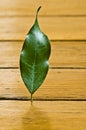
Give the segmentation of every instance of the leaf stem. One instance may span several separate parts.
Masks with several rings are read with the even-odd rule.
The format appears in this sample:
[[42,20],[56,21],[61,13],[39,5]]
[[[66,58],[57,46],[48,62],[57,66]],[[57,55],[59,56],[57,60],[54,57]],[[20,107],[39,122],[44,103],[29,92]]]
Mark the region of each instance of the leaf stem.
[[31,93],[31,105],[33,105],[33,98]]

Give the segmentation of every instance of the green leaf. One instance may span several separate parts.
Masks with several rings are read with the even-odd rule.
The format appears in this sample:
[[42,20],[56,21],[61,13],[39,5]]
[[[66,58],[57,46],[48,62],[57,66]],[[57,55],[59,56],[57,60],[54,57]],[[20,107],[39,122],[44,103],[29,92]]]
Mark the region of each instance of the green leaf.
[[39,26],[37,16],[38,18],[38,13],[41,7],[39,7],[36,13],[36,18],[34,24],[26,36],[23,46],[20,56],[20,68],[21,76],[27,88],[31,94],[32,95],[40,86],[43,82],[47,74],[49,68],[49,64],[48,60],[50,55],[51,48],[50,46],[50,42],[47,36],[41,31]]

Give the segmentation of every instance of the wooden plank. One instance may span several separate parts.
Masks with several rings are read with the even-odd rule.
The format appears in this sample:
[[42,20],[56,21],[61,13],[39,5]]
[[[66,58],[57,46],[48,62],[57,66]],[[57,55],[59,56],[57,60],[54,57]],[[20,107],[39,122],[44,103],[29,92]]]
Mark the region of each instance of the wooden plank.
[[30,102],[26,101],[0,101],[0,130],[20,130],[36,130],[40,128],[40,130],[79,130],[86,130],[86,102],[50,102],[34,102],[34,105],[32,106],[31,107]]
[[86,0],[65,0],[67,1],[61,0],[43,0],[45,1],[41,0],[35,0],[37,1],[31,0],[32,1],[28,0],[3,0],[0,4],[0,16],[10,16],[21,15],[19,16],[26,15],[24,16],[29,15],[34,15],[36,10],[39,5],[40,5],[44,8],[41,11],[41,15],[86,15]]
[[61,42],[57,41],[59,42],[52,42],[51,47],[52,47],[51,51],[50,64],[52,67],[79,67],[83,68],[84,67],[85,69],[86,65],[86,42],[77,42],[79,41],[75,42],[71,42],[73,41],[67,42]]
[[[84,67],[85,69],[86,65],[86,41],[82,42],[77,42],[79,41],[73,42],[72,41],[66,42],[57,41],[55,42],[51,42],[51,52],[50,63],[50,67],[79,67],[83,68]],[[23,41],[21,42],[0,42],[0,57],[1,55],[0,63],[0,67],[18,67],[19,65],[20,52],[23,45]]]
[[[42,31],[45,32],[46,35],[48,35],[49,39],[56,40],[72,40],[76,39],[81,40],[85,40],[86,38],[86,17],[81,17],[83,18],[77,17],[68,18],[62,17],[41,17],[39,18],[40,26]],[[25,38],[26,33],[28,32],[33,24],[34,18],[30,17],[15,17],[11,18],[5,17],[3,19],[3,16],[0,20],[0,40],[24,40]]]
[[[86,69],[71,69],[73,70],[67,69],[60,70],[58,69],[50,69],[49,73],[48,74],[46,79],[41,87],[35,92],[34,97],[36,99],[86,99]],[[17,69],[0,69],[0,98],[25,98],[30,97],[30,95],[28,91],[22,81],[20,75],[20,71]]]

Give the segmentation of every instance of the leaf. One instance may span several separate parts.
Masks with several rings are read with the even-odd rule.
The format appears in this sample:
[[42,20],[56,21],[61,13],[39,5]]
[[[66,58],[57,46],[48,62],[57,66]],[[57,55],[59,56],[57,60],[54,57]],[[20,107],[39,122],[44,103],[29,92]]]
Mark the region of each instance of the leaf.
[[47,36],[42,32],[41,31],[39,26],[37,16],[38,18],[38,13],[41,7],[41,6],[37,9],[35,22],[34,24],[26,36],[20,56],[20,68],[21,76],[27,88],[31,94],[32,95],[40,86],[43,82],[47,74],[49,68],[49,64],[48,60],[50,55],[51,48],[50,46],[50,42]]

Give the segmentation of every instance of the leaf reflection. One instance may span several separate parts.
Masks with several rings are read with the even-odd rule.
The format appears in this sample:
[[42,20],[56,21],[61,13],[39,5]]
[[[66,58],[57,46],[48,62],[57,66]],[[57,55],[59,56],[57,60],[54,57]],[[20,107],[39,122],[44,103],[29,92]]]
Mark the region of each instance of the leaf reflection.
[[22,126],[23,128],[21,129],[26,130],[51,130],[51,128],[50,124],[49,119],[44,111],[40,110],[39,109],[39,108],[32,106],[30,108],[25,114],[22,121]]

